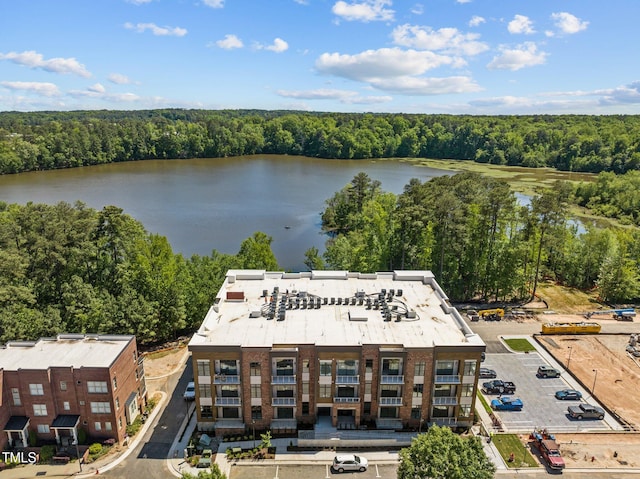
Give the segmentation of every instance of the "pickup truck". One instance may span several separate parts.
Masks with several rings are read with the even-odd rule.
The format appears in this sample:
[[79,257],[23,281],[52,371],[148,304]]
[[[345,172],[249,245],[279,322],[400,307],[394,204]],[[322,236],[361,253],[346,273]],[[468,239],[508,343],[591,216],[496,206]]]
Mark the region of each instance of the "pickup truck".
[[514,398],[503,396],[498,398],[491,401],[491,407],[493,410],[510,411],[518,411],[522,410],[523,404],[522,400],[518,398]]
[[550,469],[557,470],[565,469],[565,462],[561,455],[558,444],[555,440],[555,436],[548,433],[546,429],[534,431],[532,436],[543,460],[547,464]]
[[508,381],[496,380],[485,382],[482,385],[483,392],[487,394],[513,394],[516,390],[516,385],[512,382]]
[[604,419],[605,412],[602,408],[595,406],[583,403],[575,406],[569,406],[567,410],[568,410],[569,415],[573,418],[581,420],[584,419],[597,419],[601,420]]

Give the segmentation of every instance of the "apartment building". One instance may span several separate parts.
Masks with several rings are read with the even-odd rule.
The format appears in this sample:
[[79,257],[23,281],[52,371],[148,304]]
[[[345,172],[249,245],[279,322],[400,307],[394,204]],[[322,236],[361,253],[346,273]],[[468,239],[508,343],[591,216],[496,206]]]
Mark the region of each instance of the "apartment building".
[[350,424],[357,428],[365,426],[381,429],[419,428],[431,424],[465,427],[473,423],[478,372],[485,345],[469,328],[429,271],[398,271],[386,273],[365,274],[340,271],[316,271],[304,273],[267,272],[260,270],[229,270],[213,306],[189,344],[192,356],[199,428],[223,434],[259,429],[288,430],[315,423],[320,416],[329,416],[333,425]]
[[0,436],[0,449],[7,447],[22,447],[27,445],[30,432],[35,432],[40,440],[65,445],[73,444],[78,438],[78,431],[82,428],[91,439],[116,439],[119,443],[126,437],[126,425],[132,423],[146,404],[146,389],[142,359],[138,354],[135,336],[66,334],[31,342],[10,342],[0,348],[0,423],[3,427],[3,432]]

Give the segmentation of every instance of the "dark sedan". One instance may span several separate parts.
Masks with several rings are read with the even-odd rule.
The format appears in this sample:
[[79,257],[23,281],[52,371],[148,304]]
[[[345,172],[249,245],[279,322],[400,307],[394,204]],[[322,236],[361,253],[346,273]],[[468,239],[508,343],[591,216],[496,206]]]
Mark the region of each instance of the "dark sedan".
[[493,378],[497,378],[497,374],[496,371],[488,368],[480,368],[479,373],[479,377],[482,378],[488,378],[492,379]]
[[582,398],[582,394],[579,391],[571,389],[566,389],[564,390],[556,391],[555,396],[557,399],[562,400],[579,400]]

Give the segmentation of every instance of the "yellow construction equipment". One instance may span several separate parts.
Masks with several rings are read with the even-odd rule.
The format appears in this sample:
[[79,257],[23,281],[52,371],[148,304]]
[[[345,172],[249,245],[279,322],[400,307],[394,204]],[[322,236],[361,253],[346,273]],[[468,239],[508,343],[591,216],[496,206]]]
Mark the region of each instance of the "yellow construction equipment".
[[490,321],[492,320],[499,321],[504,317],[504,310],[501,308],[497,308],[493,309],[490,309],[477,311],[480,318]]
[[602,326],[598,323],[592,322],[574,322],[572,323],[547,323],[542,325],[542,334],[596,334],[600,332]]

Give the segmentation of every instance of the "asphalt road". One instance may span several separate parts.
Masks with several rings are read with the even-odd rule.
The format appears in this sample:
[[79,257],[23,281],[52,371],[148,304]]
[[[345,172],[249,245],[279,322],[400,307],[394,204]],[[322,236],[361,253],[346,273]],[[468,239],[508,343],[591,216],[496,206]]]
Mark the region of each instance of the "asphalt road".
[[100,474],[111,478],[122,479],[138,478],[143,479],[163,479],[174,477],[169,471],[166,464],[166,459],[170,453],[170,449],[176,435],[180,433],[179,429],[187,413],[187,405],[180,394],[174,394],[174,391],[183,391],[193,376],[190,356],[188,356],[185,366],[182,370],[166,378],[160,379],[159,389],[166,393],[170,399],[146,433],[133,452],[123,461],[112,469]]

